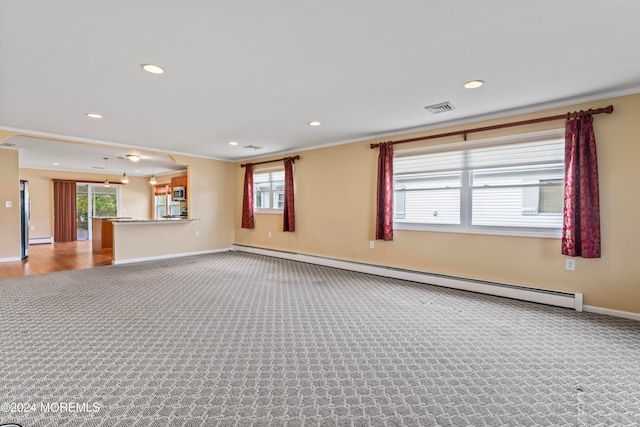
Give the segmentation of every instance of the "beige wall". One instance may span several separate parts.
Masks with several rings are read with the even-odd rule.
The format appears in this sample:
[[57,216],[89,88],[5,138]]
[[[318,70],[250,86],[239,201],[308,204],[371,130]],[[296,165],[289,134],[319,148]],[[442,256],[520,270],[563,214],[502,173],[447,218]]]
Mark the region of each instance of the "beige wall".
[[[4,148],[0,148],[0,259],[19,259],[20,255],[20,241],[21,237],[19,209],[19,171],[18,151],[13,149]],[[11,207],[6,207],[7,202],[11,202]],[[0,143],[4,142],[0,136]]]
[[[235,167],[235,243],[417,270],[554,289],[583,292],[585,304],[611,309],[640,313],[640,248],[637,242],[640,237],[640,223],[636,218],[640,208],[640,198],[636,195],[640,184],[638,161],[640,157],[640,94],[618,98],[478,123],[395,137],[399,139],[564,113],[568,111],[614,105],[614,114],[595,116],[595,128],[598,146],[601,197],[602,259],[576,259],[576,271],[567,271],[558,239],[396,230],[394,242],[376,241],[374,249],[369,249],[369,241],[374,239],[377,151],[369,148],[370,141],[360,142],[301,152],[295,168],[296,202],[296,233],[282,233],[282,215],[255,214],[255,230],[241,229],[242,186],[244,169],[237,163]],[[562,121],[470,135],[470,140],[563,127]],[[459,137],[405,144],[396,148],[405,148],[459,142]]]
[[140,225],[127,224],[114,226],[115,251],[114,255],[115,262],[137,259],[165,256],[173,254],[205,252],[232,247],[234,228],[233,222],[234,208],[234,163],[184,156],[173,156],[178,164],[188,165],[189,187],[189,217],[196,220],[187,223],[144,224]]
[[[20,178],[29,181],[29,186],[31,202],[30,238],[43,238],[52,237],[54,232],[54,212],[53,179],[84,181],[104,181],[104,174],[100,174],[20,168]],[[150,208],[152,190],[147,178],[141,177],[129,177],[130,181],[127,185],[120,185],[120,209],[119,216],[127,216],[146,219],[152,209]],[[120,180],[120,175],[109,175],[109,180],[115,185]]]
[[153,188],[149,183],[149,177],[135,177],[129,176],[129,182],[125,185],[121,185],[120,198],[120,210],[117,215],[124,217],[141,218],[149,218],[153,211],[154,207],[153,192]]

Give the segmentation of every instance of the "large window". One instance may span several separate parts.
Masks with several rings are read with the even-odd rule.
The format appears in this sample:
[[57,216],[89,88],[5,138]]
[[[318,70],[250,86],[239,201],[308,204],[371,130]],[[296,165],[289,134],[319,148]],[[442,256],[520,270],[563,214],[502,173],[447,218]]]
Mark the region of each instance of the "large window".
[[271,210],[282,210],[284,207],[284,169],[254,172],[254,207],[257,212],[263,212]]
[[396,228],[420,228],[458,231],[517,234],[558,235],[562,227],[564,142],[562,138],[528,139],[524,142],[505,142],[464,146],[457,144],[453,147],[417,153],[413,151],[397,151],[394,158],[395,222]]

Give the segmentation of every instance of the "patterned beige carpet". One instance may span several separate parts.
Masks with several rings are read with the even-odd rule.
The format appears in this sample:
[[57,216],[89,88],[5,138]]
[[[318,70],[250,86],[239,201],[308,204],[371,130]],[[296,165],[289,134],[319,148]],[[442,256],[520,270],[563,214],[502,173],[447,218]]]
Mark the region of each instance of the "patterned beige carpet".
[[486,426],[640,426],[640,323],[631,321],[395,280],[245,253],[227,253],[0,280],[0,423],[16,422],[25,427],[70,426]]

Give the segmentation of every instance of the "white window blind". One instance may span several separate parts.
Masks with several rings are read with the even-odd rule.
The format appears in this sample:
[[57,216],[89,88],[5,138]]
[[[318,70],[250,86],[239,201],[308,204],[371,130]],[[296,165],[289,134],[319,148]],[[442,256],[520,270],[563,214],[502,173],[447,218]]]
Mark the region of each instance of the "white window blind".
[[399,223],[442,226],[446,225],[467,228],[506,228],[528,230],[551,230],[561,228],[562,221],[564,142],[560,137],[540,140],[415,154],[398,152],[394,160],[395,202],[395,221]]

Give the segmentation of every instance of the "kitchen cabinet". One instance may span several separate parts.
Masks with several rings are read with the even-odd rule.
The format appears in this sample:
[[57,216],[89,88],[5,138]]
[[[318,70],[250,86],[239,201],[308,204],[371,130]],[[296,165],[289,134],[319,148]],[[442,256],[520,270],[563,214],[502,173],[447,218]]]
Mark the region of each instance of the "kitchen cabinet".
[[102,218],[92,218],[92,248],[94,253],[100,253],[111,252],[113,248],[113,230],[112,223],[108,219]]
[[112,220],[116,219],[121,220],[128,220],[132,217],[104,218],[94,217],[92,220],[92,248],[94,253],[108,253],[113,251],[113,229]]
[[179,186],[185,187],[185,193],[188,194],[187,185],[187,180],[188,182],[187,176],[183,176],[181,177],[176,177],[172,178],[171,183],[172,189],[176,187],[181,187]]

